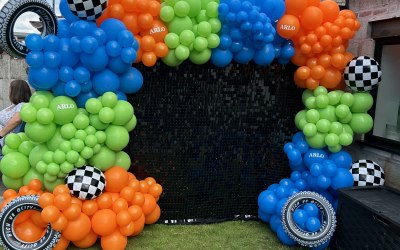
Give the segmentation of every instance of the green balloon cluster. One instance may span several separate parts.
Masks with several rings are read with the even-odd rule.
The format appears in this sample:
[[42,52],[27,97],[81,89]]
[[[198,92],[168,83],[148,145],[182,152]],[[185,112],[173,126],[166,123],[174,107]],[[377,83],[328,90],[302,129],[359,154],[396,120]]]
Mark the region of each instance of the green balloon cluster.
[[92,98],[87,101],[84,109],[77,109],[75,103],[71,98],[64,96],[54,97],[50,92],[38,91],[32,97],[29,103],[24,104],[20,113],[21,119],[26,122],[25,132],[7,135],[3,149],[4,156],[0,164],[0,169],[3,174],[2,179],[6,187],[16,189],[28,183],[32,179],[36,178],[41,180],[44,184],[45,189],[51,190],[60,183],[64,183],[64,179],[74,168],[89,164],[95,166],[103,171],[115,165],[128,169],[131,164],[130,156],[122,150],[129,143],[129,132],[135,128],[137,122],[132,105],[128,101],[118,100],[116,94],[109,92],[98,98]]
[[326,147],[332,152],[337,152],[341,150],[343,146],[349,146],[353,141],[354,133],[361,134],[369,132],[373,126],[373,118],[366,112],[373,106],[373,98],[368,92],[357,92],[353,94],[338,90],[332,91],[328,93],[327,88],[320,86],[313,91],[307,90],[303,91],[302,100],[306,108],[295,115],[295,123],[298,129],[302,130],[306,138],[307,143],[312,147],[320,149]]
[[167,24],[169,32],[164,40],[165,44],[169,47],[169,52],[167,56],[162,59],[164,63],[170,66],[176,66],[180,64],[185,60],[189,58],[194,64],[203,64],[210,60],[211,54],[211,49],[219,47],[220,39],[218,34],[221,28],[221,23],[218,17],[218,9],[219,1],[213,0],[163,0],[162,7],[160,13],[160,18]]

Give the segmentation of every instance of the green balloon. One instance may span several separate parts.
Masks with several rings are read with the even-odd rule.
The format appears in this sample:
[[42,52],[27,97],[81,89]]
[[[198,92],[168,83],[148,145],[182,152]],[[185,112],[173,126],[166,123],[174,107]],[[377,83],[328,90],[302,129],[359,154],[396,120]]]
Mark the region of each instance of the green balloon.
[[191,17],[186,16],[184,17],[175,17],[172,21],[168,23],[168,30],[170,33],[174,33],[178,35],[179,36],[183,30],[192,30],[193,26],[193,24],[190,18]]
[[343,147],[339,144],[338,144],[334,146],[328,146],[328,150],[333,153],[335,153],[339,152],[342,148]]
[[170,6],[163,6],[160,11],[160,18],[165,22],[169,22],[174,19],[175,15],[174,8]]
[[329,104],[329,100],[328,96],[324,94],[319,94],[321,95],[316,96],[316,104],[317,108],[326,108]]
[[104,123],[99,119],[99,115],[95,114],[97,115],[92,114],[89,116],[90,124],[90,125],[94,127],[97,130],[105,130],[103,129],[107,128],[108,124]]
[[328,105],[327,107],[322,109],[318,109],[319,115],[320,113],[320,119],[326,119],[330,121],[331,122],[337,121],[337,118],[335,114],[335,108],[332,106]]
[[[213,0],[201,0],[201,7],[202,9],[206,9],[208,4],[209,3]],[[218,1],[217,1],[218,3],[220,2]]]
[[38,144],[40,145],[36,145],[31,151],[29,155],[29,162],[31,166],[36,166],[37,163],[42,160],[42,157],[44,153],[48,151],[48,148],[43,144]]
[[67,161],[66,161],[60,164],[60,171],[66,174],[70,173],[74,168],[74,165],[70,163]]
[[349,127],[351,126],[347,124],[343,124],[343,131],[346,133],[348,133],[352,135],[353,137],[354,135],[354,133],[351,127]]
[[316,98],[313,96],[309,97],[305,100],[305,106],[309,109],[316,109],[317,107],[316,102]]
[[320,95],[326,95],[328,92],[326,88],[322,86],[318,86],[313,92],[314,96],[316,97]]
[[83,114],[77,114],[73,120],[73,125],[78,129],[85,129],[88,125],[89,127],[90,120],[89,122],[89,117]]
[[106,138],[106,133],[103,131],[97,131],[95,134],[98,144],[99,142],[100,144],[105,142]]
[[[302,96],[302,101],[305,106],[306,104],[306,100],[309,98],[313,97],[316,98],[313,96],[313,92],[311,90],[307,89],[303,91]],[[315,98],[314,101],[315,103]]]
[[66,156],[65,152],[64,152],[60,150],[56,150],[53,155],[53,162],[57,164],[61,164],[61,163],[65,162],[66,158]]
[[31,123],[32,122],[36,121],[37,115],[37,109],[30,103],[25,103],[21,108],[20,113],[20,117],[22,121]]
[[23,185],[28,185],[31,180],[36,179],[40,180],[43,184],[44,179],[43,175],[37,172],[34,168],[30,168],[28,172],[24,175],[22,179]]
[[4,155],[6,155],[12,152],[18,152],[18,149],[13,149],[8,146],[9,145],[4,145],[2,149],[1,147],[1,153]]
[[25,134],[33,141],[39,143],[43,143],[49,141],[54,135],[56,131],[56,124],[52,123],[45,125],[41,124],[37,122],[32,122],[34,123],[27,123],[25,126]]
[[68,123],[61,126],[60,133],[63,138],[68,140],[74,137],[77,130],[75,126],[71,123]]
[[318,111],[315,109],[311,109],[306,112],[306,118],[307,122],[316,124],[320,119],[320,115]]
[[330,129],[330,125],[331,125],[330,121],[326,119],[320,119],[316,124],[317,130],[322,133],[328,133]]
[[56,124],[63,125],[72,122],[77,113],[78,112],[76,103],[70,98],[65,96],[56,96],[50,103],[49,107],[52,112],[53,112],[54,116],[54,121]]
[[217,34],[220,32],[222,25],[219,19],[217,18],[211,18],[207,21],[210,23],[211,27],[211,31],[212,33]]
[[114,119],[115,115],[115,113],[113,109],[109,107],[103,107],[100,111],[98,116],[100,121],[105,124],[111,123]]
[[218,17],[218,8],[219,4],[216,2],[211,2],[207,4],[206,11],[207,16],[212,17],[210,18],[214,18]]
[[40,108],[37,112],[36,116],[37,122],[42,123],[40,124],[45,124],[45,125],[50,123],[53,122],[54,118],[54,115],[52,111],[48,108]]
[[135,115],[133,115],[130,121],[124,125],[125,129],[129,132],[133,130],[136,127],[137,123],[137,119]]
[[178,1],[174,6],[174,11],[176,16],[180,17],[184,17],[188,15],[190,10],[190,4],[184,1]]
[[87,134],[90,135],[94,135],[97,130],[93,127],[93,126],[89,125],[84,129]]
[[53,158],[54,152],[52,151],[48,151],[44,153],[42,158],[45,163],[48,164],[52,162],[53,162]]
[[368,132],[372,129],[373,125],[373,121],[372,117],[368,114],[364,113],[354,113],[351,120],[350,125],[352,129],[355,133],[362,134],[364,134]]
[[2,177],[2,181],[4,186],[9,189],[17,190],[21,187],[23,186],[23,182],[22,178],[16,178],[18,179],[11,178],[3,174]]
[[310,137],[306,136],[306,140],[310,147],[314,148],[321,149],[325,147],[326,147],[325,140],[325,138],[326,134],[321,133],[317,132],[314,136]]
[[178,34],[173,33],[169,33],[165,36],[164,40],[166,45],[171,49],[175,49],[180,43],[180,36],[176,35]]
[[105,92],[101,97],[101,102],[103,106],[103,107],[107,107],[112,108],[117,104],[118,100],[118,98],[116,94],[112,92]]
[[25,132],[21,132],[17,133],[18,135],[19,137],[20,135],[21,140],[24,141],[30,141],[30,139],[26,136]]
[[342,94],[339,92],[335,91],[332,91],[327,94],[327,95],[329,99],[329,105],[335,106],[340,102],[341,96]]
[[115,114],[112,124],[117,125],[123,126],[131,120],[134,114],[134,111],[132,106],[129,102],[121,100],[120,100],[113,109]]
[[45,189],[51,192],[53,191],[56,186],[63,184],[65,184],[64,178],[56,178],[55,180],[51,182],[46,180],[45,178],[43,184],[45,188]]
[[196,18],[197,23],[203,22],[204,20],[206,23],[209,19],[209,17],[208,17],[205,9],[202,9],[199,13],[197,17]]
[[60,129],[61,128],[57,127],[56,132],[55,132],[53,137],[46,143],[48,148],[49,149],[53,151],[54,151],[59,148],[60,144],[65,141],[61,134]]
[[59,149],[65,153],[69,152],[72,148],[71,143],[70,141],[65,141],[61,143]]
[[210,34],[207,39],[208,43],[208,48],[213,49],[218,47],[220,43],[220,39],[218,35],[214,34]]
[[97,137],[94,135],[86,135],[88,136],[84,139],[85,145],[91,148],[93,148],[98,142]]
[[339,135],[339,143],[344,146],[349,146],[353,141],[353,136],[349,133],[343,133]]
[[45,161],[40,161],[36,164],[35,168],[37,172],[41,174],[45,174],[47,170],[47,163],[43,162]]
[[78,168],[83,166],[86,165],[86,161],[83,157],[79,156],[78,160],[75,164],[75,167]]
[[351,119],[352,120],[353,115],[350,111],[347,116],[343,118],[340,118],[339,121],[343,124],[350,123]]
[[47,165],[47,169],[45,174],[46,176],[46,172],[48,175],[54,176],[57,176],[60,171],[60,166],[57,164],[53,162]]
[[102,147],[100,144],[98,144],[94,146],[93,149],[93,154],[97,154],[100,150]]
[[105,143],[108,148],[115,151],[119,151],[126,147],[128,145],[129,139],[129,134],[125,128],[120,126],[110,125],[105,131],[106,135],[107,135]]
[[89,98],[85,104],[85,109],[91,114],[98,114],[99,112],[103,106],[101,102],[101,101],[96,98]]
[[198,36],[194,41],[194,44],[193,45],[195,50],[199,52],[203,51],[204,50],[208,47],[208,42],[206,38]]
[[78,108],[77,114],[81,114],[87,116],[89,116],[89,113],[86,109],[82,108]]
[[64,178],[68,175],[67,174],[61,171],[57,174],[57,178]]
[[311,137],[315,135],[316,135],[317,131],[317,128],[315,124],[313,123],[309,123],[305,124],[303,128],[303,132],[305,136]]
[[210,60],[211,56],[211,51],[210,49],[206,49],[200,52],[196,51],[192,51],[190,54],[190,59],[193,63],[198,65],[203,64]]
[[343,132],[343,125],[339,122],[332,122],[330,125],[329,133],[330,131],[330,133],[334,133],[338,135],[342,134]]
[[27,156],[29,156],[31,151],[32,151],[32,149],[37,145],[31,141],[24,141],[19,145],[18,150],[19,152]]
[[343,104],[341,104],[336,107],[335,112],[336,115],[339,119],[344,118],[350,113],[350,110],[348,106]]
[[29,165],[28,157],[23,154],[19,152],[11,152],[4,156],[0,162],[0,169],[3,174],[15,179],[20,178],[27,173],[27,172],[30,168],[30,163]]
[[116,156],[115,162],[114,164],[115,166],[119,166],[127,170],[129,169],[131,165],[131,161],[130,157],[127,153],[123,151],[120,151],[115,154]]
[[101,148],[97,154],[95,155],[90,159],[89,158],[89,163],[93,166],[97,167],[98,168],[102,171],[105,171],[111,167],[112,167],[115,161],[116,155],[115,157],[115,152],[110,149],[106,147],[101,147]]
[[325,138],[325,142],[328,147],[333,147],[339,144],[339,137],[338,135],[333,133],[328,133],[330,134],[327,134]]
[[21,137],[14,133],[9,133],[5,138],[5,144],[9,146],[12,149],[18,149],[18,148],[22,142]]
[[185,30],[180,34],[179,39],[180,43],[183,45],[188,47],[189,46],[194,42],[195,38],[195,34],[190,30]]
[[350,110],[354,113],[365,113],[372,107],[373,103],[373,98],[370,93],[364,92],[357,92],[353,94],[354,98],[354,100],[353,104],[350,108]]
[[189,56],[190,55],[190,51],[189,48],[183,45],[179,45],[175,50],[175,55],[177,59],[182,61],[186,60]]
[[192,18],[197,16],[202,8],[201,6],[201,2],[198,0],[183,0],[185,1],[189,4],[190,8],[190,10],[188,14],[188,16]]
[[179,60],[175,55],[175,50],[172,49],[171,51],[170,49],[166,57],[163,57],[162,60],[166,65],[171,67],[175,67],[181,64],[184,61]]
[[352,106],[354,102],[354,98],[353,94],[349,93],[344,93],[341,97],[341,101],[340,99],[341,104],[344,104],[348,106],[349,107],[351,107]]
[[198,34],[199,35],[206,38],[211,34],[211,27],[210,23],[207,22],[207,21],[203,21],[199,23],[198,26],[197,30]]
[[48,108],[49,106],[50,101],[46,95],[41,92],[36,92],[31,96],[30,101],[30,103],[38,110],[42,108]]
[[84,141],[86,139],[87,135],[88,134],[84,131],[86,130],[80,130],[82,129],[78,130],[75,132],[75,134],[74,138],[78,139],[82,141]]
[[83,150],[80,153],[80,154],[82,158],[87,160],[88,159],[92,157],[94,153],[93,154],[93,149],[90,147],[85,146]]
[[295,124],[298,129],[300,129],[299,124],[300,120],[305,119],[306,111],[307,110],[302,110],[298,112],[295,116]]
[[78,161],[79,157],[79,153],[73,150],[69,151],[66,155],[66,158],[69,163],[74,164]]
[[83,141],[80,139],[78,139],[74,138],[76,139],[71,139],[71,147],[73,151],[80,152],[83,150],[84,146],[85,146]]

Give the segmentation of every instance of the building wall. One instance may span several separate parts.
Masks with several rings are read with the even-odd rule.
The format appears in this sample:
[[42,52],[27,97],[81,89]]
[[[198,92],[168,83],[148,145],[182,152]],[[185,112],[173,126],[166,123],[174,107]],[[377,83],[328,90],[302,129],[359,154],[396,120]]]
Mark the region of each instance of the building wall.
[[[375,21],[388,19],[400,16],[400,0],[350,0],[349,4],[349,8],[356,13],[357,17],[361,24],[361,28],[357,33],[356,37],[350,41],[348,50],[356,56],[366,55],[367,56],[374,57],[374,41],[371,37],[371,22]],[[355,160],[362,159],[368,159],[376,162],[385,170],[386,180],[385,184],[400,190],[400,155],[389,153],[389,152],[366,146],[359,143],[354,143],[347,149],[354,159]]]

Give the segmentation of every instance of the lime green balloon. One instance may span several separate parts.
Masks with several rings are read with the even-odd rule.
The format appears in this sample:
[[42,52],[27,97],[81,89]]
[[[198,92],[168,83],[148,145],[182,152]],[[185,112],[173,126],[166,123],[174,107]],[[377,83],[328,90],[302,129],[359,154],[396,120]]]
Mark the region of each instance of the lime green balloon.
[[317,108],[326,108],[329,104],[329,100],[328,96],[324,94],[319,94],[321,95],[316,96],[316,104]]
[[328,147],[333,147],[339,144],[339,137],[338,135],[333,133],[328,133],[330,134],[327,134],[325,138],[325,142]]
[[46,95],[41,92],[36,92],[31,96],[30,101],[30,103],[38,110],[41,108],[48,108],[49,106],[50,101]]
[[59,149],[65,153],[66,153],[72,149],[71,142],[69,141],[65,141],[61,143],[59,147]]
[[57,126],[56,132],[55,132],[53,137],[46,143],[49,150],[55,151],[55,150],[59,148],[60,144],[67,140],[62,137],[59,126],[58,128]]
[[6,155],[12,152],[18,152],[18,149],[13,149],[8,146],[9,145],[4,145],[2,149],[1,147],[1,153],[4,155]]
[[326,95],[328,92],[326,88],[322,86],[319,86],[315,89],[314,89],[313,93],[315,97],[319,96],[320,95]]
[[131,160],[129,156],[126,152],[122,151],[120,151],[115,154],[116,156],[115,162],[114,164],[115,166],[119,166],[127,170],[130,168],[131,164]]
[[37,122],[32,122],[34,123],[27,123],[25,126],[25,134],[33,141],[39,143],[43,143],[49,141],[54,135],[56,131],[56,124],[52,123],[45,125],[41,124]]
[[120,99],[113,109],[115,114],[112,124],[117,125],[123,126],[131,120],[134,114],[134,111],[132,106],[129,102],[121,100]]
[[116,155],[115,157],[115,152],[108,148],[103,146],[96,155],[89,159],[89,163],[93,166],[97,167],[98,168],[102,171],[105,171],[111,167],[112,167],[115,161]]
[[86,109],[82,108],[78,108],[77,114],[81,114],[87,116],[89,116],[89,113]]
[[48,151],[48,148],[43,144],[38,144],[40,145],[36,145],[31,151],[29,155],[29,162],[31,166],[36,166],[37,163],[42,160],[42,157],[44,153]]
[[313,123],[315,124],[320,120],[320,116],[319,112],[315,109],[311,109],[306,112],[306,118],[307,122]]
[[330,129],[330,125],[331,125],[330,121],[326,119],[320,119],[316,124],[317,130],[322,133],[328,133]]
[[349,127],[351,126],[347,124],[343,124],[343,129],[344,133],[348,133],[352,135],[353,137],[354,135],[354,133],[351,127]]
[[325,140],[325,138],[326,134],[317,132],[314,136],[310,137],[306,136],[306,140],[310,147],[314,148],[321,149],[325,147],[326,147]]
[[178,60],[184,61],[185,60],[189,57],[190,53],[190,52],[189,48],[183,45],[179,45],[175,50],[175,56],[176,56]]
[[182,31],[179,37],[179,40],[181,44],[185,46],[189,46],[194,42],[195,38],[195,34],[190,30],[185,30],[183,31]]
[[85,109],[91,114],[98,114],[98,113],[101,109],[103,106],[101,102],[101,101],[96,98],[89,98],[85,104]]
[[61,171],[59,171],[58,175],[57,173],[57,178],[65,178],[68,174],[65,173]]
[[214,34],[210,34],[207,39],[208,43],[208,48],[213,49],[213,48],[217,48],[218,47],[220,43],[220,39],[218,35]]
[[125,129],[129,132],[133,130],[136,127],[137,123],[137,119],[135,115],[133,115],[133,116],[129,122],[124,125]]
[[[206,9],[208,4],[209,3],[214,0],[201,0],[201,7],[202,9]],[[221,1],[217,0],[219,1],[215,1],[219,3]]]
[[372,129],[373,125],[373,121],[372,117],[368,114],[364,113],[354,113],[351,120],[350,125],[352,129],[355,133],[362,134],[364,134],[368,132]]
[[40,180],[43,184],[44,178],[43,174],[38,173],[34,168],[30,168],[26,174],[24,175],[22,179],[23,185],[28,185],[31,180],[36,179]]
[[208,61],[210,60],[211,56],[211,51],[210,49],[206,49],[200,52],[196,51],[192,51],[189,58],[195,64],[199,65],[204,64]]
[[108,124],[106,123],[110,123],[114,120],[115,114],[115,113],[113,109],[109,107],[104,107],[100,110],[99,115],[99,120],[103,123]]
[[102,147],[100,144],[96,144],[93,148],[93,154],[97,154],[100,150]]
[[317,109],[320,115],[320,119],[326,119],[330,121],[331,122],[337,121],[337,118],[335,112],[335,107],[329,105],[325,108],[321,109]]
[[78,129],[85,129],[88,125],[89,127],[90,120],[89,122],[89,117],[83,114],[77,114],[73,120],[73,125]]
[[63,163],[66,159],[66,153],[61,150],[56,150],[53,155],[53,159],[54,163],[59,164]]
[[97,130],[93,127],[93,126],[89,125],[84,129],[87,134],[90,135],[94,135]]
[[17,190],[21,187],[23,186],[23,182],[22,178],[16,178],[18,179],[11,178],[3,174],[2,177],[2,182],[5,187],[9,189]]
[[174,8],[170,6],[165,6],[161,8],[160,13],[160,17],[163,21],[168,23],[169,22],[173,20],[175,16]]
[[190,12],[189,10],[188,16],[192,18],[197,16],[202,8],[201,6],[201,2],[198,0],[183,0],[188,3],[190,7]]
[[338,135],[342,134],[343,132],[343,125],[339,122],[332,122],[330,125],[329,131],[330,133],[334,133]]
[[81,152],[80,153],[80,154],[82,158],[87,160],[88,159],[92,157],[94,153],[92,148],[90,147],[85,146]]
[[313,96],[309,97],[305,100],[305,103],[304,103],[307,108],[310,109],[316,109],[317,107],[316,102],[316,98]]
[[116,151],[120,151],[121,150],[127,146],[129,141],[129,134],[125,128],[120,126],[110,125],[105,131],[106,135],[107,135],[105,143],[106,146],[112,150]]
[[106,133],[103,131],[97,131],[95,134],[95,136],[97,140],[98,144],[99,142],[100,144],[105,142],[106,138]]
[[74,168],[74,165],[70,163],[67,161],[66,161],[60,164],[60,171],[66,174],[70,173]]
[[339,118],[339,121],[343,124],[351,123],[350,122],[352,119],[353,115],[350,111],[347,116],[343,118]]
[[352,106],[354,102],[354,98],[353,94],[349,93],[344,93],[341,97],[341,101],[340,99],[341,104],[344,104],[348,106],[349,107],[351,107]]
[[105,92],[101,97],[101,102],[103,106],[103,107],[107,107],[112,108],[117,104],[118,100],[118,98],[116,94],[112,92]]
[[32,122],[36,121],[37,115],[37,109],[30,103],[25,103],[21,108],[20,113],[20,117],[22,121],[31,123]]
[[303,132],[305,135],[310,137],[314,136],[317,132],[317,126],[313,123],[308,123],[303,126]]
[[54,121],[54,115],[52,111],[48,108],[40,108],[37,112],[36,118],[38,123],[44,124],[48,124]]
[[211,27],[210,23],[206,22],[208,21],[203,21],[198,24],[198,26],[197,31],[199,36],[201,36],[207,38],[211,33]]
[[348,106],[344,104],[341,104],[336,107],[335,112],[336,116],[340,119],[341,118],[345,118],[350,112],[350,110]]
[[73,151],[80,152],[82,151],[85,145],[83,141],[80,139],[78,139],[74,138],[76,139],[71,139],[71,147]]
[[207,16],[211,18],[215,18],[218,17],[218,8],[219,4],[216,2],[211,2],[207,4],[206,11]]
[[52,151],[48,151],[44,153],[42,157],[43,161],[47,164],[51,163],[52,161],[53,163],[53,158],[54,152]]
[[184,1],[178,1],[174,6],[174,11],[176,16],[179,17],[184,17],[188,15],[190,10],[190,4]]
[[300,129],[299,123],[301,122],[299,121],[304,119],[305,121],[306,110],[302,110],[298,112],[295,116],[295,124],[298,129]]
[[169,33],[165,36],[164,40],[166,45],[171,49],[175,49],[180,43],[180,36],[174,33]]
[[327,94],[327,95],[329,99],[329,105],[335,106],[340,102],[341,96],[340,92],[334,91],[332,91]]
[[311,90],[307,89],[303,91],[302,96],[302,101],[305,106],[307,104],[305,104],[307,99],[313,97],[314,97],[314,103],[315,101],[315,97],[313,96],[313,92]]
[[12,149],[18,149],[19,146],[22,142],[21,137],[14,133],[9,133],[5,138],[5,144],[9,146]]
[[192,30],[193,26],[193,24],[190,18],[191,17],[186,16],[184,17],[175,17],[172,21],[168,23],[168,30],[170,33],[174,33],[178,35],[180,35],[182,31],[187,30]]
[[68,140],[74,137],[77,130],[75,126],[71,123],[68,123],[61,126],[60,133],[63,138]]
[[80,129],[76,131],[75,134],[74,138],[84,141],[87,136],[87,132],[86,134],[85,130]]
[[206,23],[209,19],[209,17],[208,17],[205,9],[202,9],[199,13],[197,17],[196,18],[197,23],[203,22],[204,20]]
[[54,121],[56,124],[63,125],[72,122],[78,112],[76,103],[70,98],[65,96],[58,96],[53,99],[50,103],[49,107],[52,112],[53,112],[54,116]]
[[339,135],[339,143],[344,146],[348,146],[353,142],[353,138],[352,134],[348,133],[343,133]]
[[43,174],[45,174],[47,170],[47,163],[44,162],[44,161],[40,161],[36,164],[35,169],[36,169],[38,173]]
[[3,174],[8,176],[8,177],[16,179],[17,178],[21,178],[30,169],[30,165],[28,159],[28,157],[23,154],[19,152],[10,152],[1,159],[0,164],[0,169]]
[[204,50],[208,47],[208,42],[206,38],[198,36],[198,37],[195,38],[194,43],[193,45],[195,50],[199,52],[203,51]]
[[172,50],[170,49],[166,57],[163,57],[162,60],[166,65],[171,67],[175,67],[181,64],[184,61],[179,60],[175,55],[175,51],[173,48]]
[[354,100],[353,104],[350,108],[351,111],[355,113],[365,113],[372,107],[373,103],[373,98],[371,94],[367,92],[357,92],[353,94],[354,98]]
[[66,155],[66,159],[69,163],[74,164],[78,161],[79,157],[79,153],[73,150],[69,151]]
[[45,179],[44,180],[43,184],[46,190],[50,191],[51,192],[53,191],[56,186],[63,184],[65,184],[64,178],[56,178],[54,181],[50,182]]
[[98,142],[97,137],[94,135],[87,135],[85,139],[84,140],[85,145],[91,148],[93,148]]
[[24,141],[19,145],[18,150],[19,152],[27,156],[29,156],[31,151],[32,151],[32,149],[37,145],[31,141]]
[[53,176],[57,176],[60,171],[60,166],[57,164],[53,162],[51,163],[49,163],[47,167],[46,173]]
[[105,130],[103,129],[107,128],[108,124],[104,123],[99,119],[99,115],[95,114],[97,115],[92,114],[89,116],[90,124],[90,125],[94,127],[95,129],[100,130]]
[[20,132],[18,133],[17,133],[19,137],[20,137],[22,141],[30,141],[30,139],[26,136],[25,132]]
[[328,146],[328,150],[333,153],[335,153],[339,152],[342,148],[343,147],[339,144],[338,144],[334,146]]

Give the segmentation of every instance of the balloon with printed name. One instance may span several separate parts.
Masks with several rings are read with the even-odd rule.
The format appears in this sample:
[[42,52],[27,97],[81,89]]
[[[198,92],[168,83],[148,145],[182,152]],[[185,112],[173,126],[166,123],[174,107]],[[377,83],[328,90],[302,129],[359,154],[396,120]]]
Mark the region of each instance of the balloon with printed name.
[[77,106],[74,100],[68,97],[64,96],[59,96],[57,97],[56,97],[51,101],[49,106],[50,110],[54,113],[54,122],[59,125],[64,125],[64,124],[72,122],[76,115],[78,111]]
[[142,37],[148,35],[152,37],[153,37],[156,42],[164,42],[164,39],[165,37],[168,33],[168,29],[164,23],[158,20],[154,20],[153,23],[152,27],[150,29],[144,30],[141,31],[140,34]]
[[284,15],[278,21],[276,26],[277,32],[281,37],[289,39],[293,37],[299,32],[300,28],[300,22],[298,18],[296,16],[292,15]]

